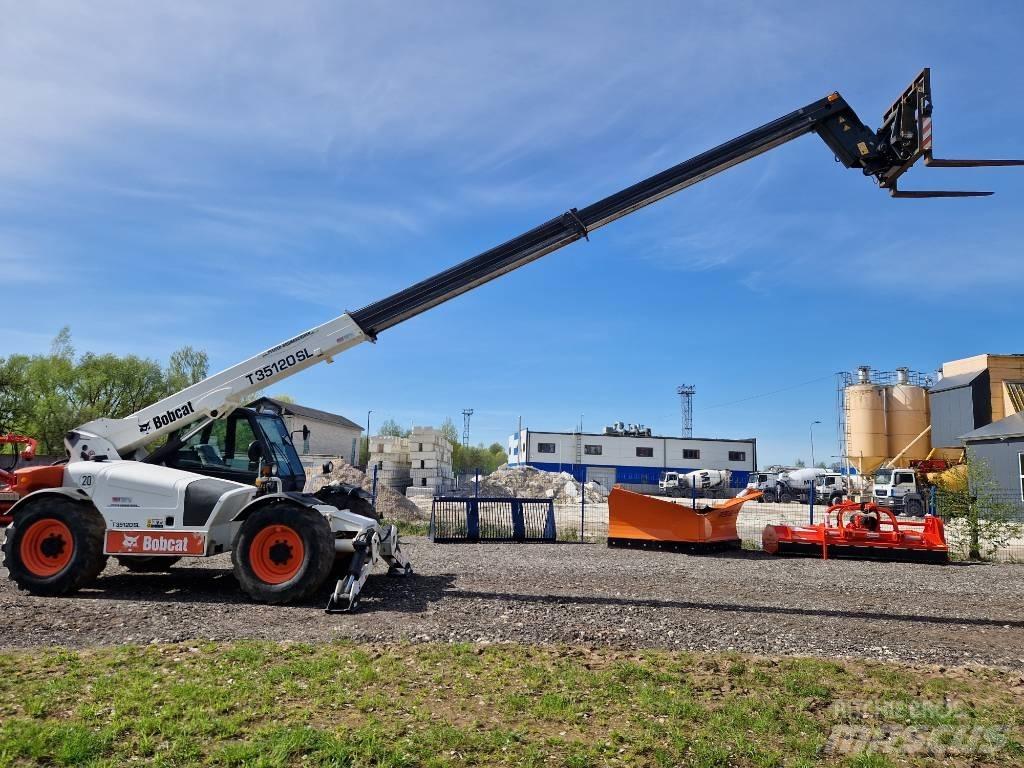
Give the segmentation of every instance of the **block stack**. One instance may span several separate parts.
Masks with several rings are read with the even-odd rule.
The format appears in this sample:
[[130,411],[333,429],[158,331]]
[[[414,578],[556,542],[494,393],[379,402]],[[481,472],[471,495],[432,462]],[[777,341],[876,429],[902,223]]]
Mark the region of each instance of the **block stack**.
[[370,439],[370,451],[367,475],[372,477],[376,467],[378,483],[382,483],[394,489],[402,491],[409,486],[411,481],[410,444],[409,438],[389,436],[375,436]]
[[412,482],[406,495],[433,495],[450,490],[454,483],[454,476],[452,468],[452,445],[442,432],[431,427],[422,427],[416,426],[408,439],[411,465],[410,475]]

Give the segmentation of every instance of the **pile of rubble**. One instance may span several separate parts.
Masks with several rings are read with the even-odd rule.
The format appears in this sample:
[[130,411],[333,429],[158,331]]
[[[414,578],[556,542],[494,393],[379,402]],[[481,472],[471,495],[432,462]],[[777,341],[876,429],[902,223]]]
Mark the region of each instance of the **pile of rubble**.
[[[380,482],[377,487],[376,508],[384,519],[390,521],[422,521],[430,517],[421,508],[397,491]],[[314,474],[308,478],[304,489],[305,493],[314,493],[326,485],[339,482],[360,487],[372,493],[373,480],[357,468],[340,461],[335,461],[334,470],[328,474]]]
[[[552,498],[556,504],[578,504],[580,500],[580,483],[568,472],[548,472],[527,466],[521,467],[502,466],[490,475],[481,477],[479,483],[479,495],[493,497]],[[598,504],[607,502],[609,490],[598,483],[590,481],[585,484],[585,501],[589,504]],[[473,491],[475,478],[469,477],[466,483],[468,490]]]

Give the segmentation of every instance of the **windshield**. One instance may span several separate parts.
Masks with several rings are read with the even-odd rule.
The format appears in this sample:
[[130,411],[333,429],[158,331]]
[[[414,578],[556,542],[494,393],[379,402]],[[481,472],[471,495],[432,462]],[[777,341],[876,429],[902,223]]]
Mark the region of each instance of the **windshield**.
[[892,478],[893,472],[891,469],[886,469],[882,470],[878,470],[875,475],[874,480],[875,484],[882,485],[889,485]]
[[278,476],[285,477],[304,476],[304,469],[288,434],[284,422],[279,417],[269,414],[258,414],[257,419],[262,429],[273,454],[269,459],[278,465]]
[[668,481],[676,480],[678,477],[677,473],[672,472],[668,472],[663,474],[663,480]]

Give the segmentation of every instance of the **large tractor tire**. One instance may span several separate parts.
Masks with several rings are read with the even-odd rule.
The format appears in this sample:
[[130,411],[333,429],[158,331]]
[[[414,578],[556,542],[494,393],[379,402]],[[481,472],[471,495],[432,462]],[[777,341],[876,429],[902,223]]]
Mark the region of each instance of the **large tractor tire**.
[[102,553],[105,525],[103,518],[93,506],[56,496],[42,498],[15,512],[13,524],[8,527],[3,549],[5,566],[11,579],[21,588],[33,594],[52,596],[69,594],[93,582],[106,565],[107,557]]
[[282,604],[301,600],[318,590],[325,582],[335,563],[334,538],[327,520],[317,511],[291,504],[276,504],[255,511],[243,523],[231,553],[235,574],[244,591],[258,602]]
[[131,572],[136,573],[153,573],[166,572],[176,563],[182,558],[178,557],[158,556],[125,556],[127,557],[116,557],[117,562]]

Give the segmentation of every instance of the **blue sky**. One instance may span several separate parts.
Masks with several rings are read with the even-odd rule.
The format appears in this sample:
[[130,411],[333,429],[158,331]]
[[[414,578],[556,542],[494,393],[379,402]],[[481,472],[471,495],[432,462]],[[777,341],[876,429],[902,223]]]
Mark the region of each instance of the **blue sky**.
[[[314,3],[34,4],[5,2],[0,36],[0,272],[6,285],[0,353],[45,351],[60,326],[69,324],[79,351],[133,353],[163,360],[183,343],[205,348],[218,370],[347,309],[356,309],[574,207],[579,207],[837,89],[871,125],[924,65],[932,67],[937,155],[955,157],[1024,156],[1020,2],[910,2],[875,13],[840,3]],[[616,420],[650,424],[659,434],[679,433],[678,383],[695,383],[695,434],[758,438],[763,463],[808,458],[808,424],[817,418],[818,459],[835,453],[833,372],[862,364],[932,370],[943,361],[983,352],[1020,352],[1023,171],[914,169],[904,187],[995,189],[996,197],[977,200],[892,201],[856,172],[842,170],[819,139],[810,135],[596,232],[590,243],[578,243],[383,334],[378,340],[278,387],[301,402],[364,420],[435,423],[473,407],[473,441],[504,441],[519,419],[533,429],[569,429],[582,415],[588,430]]]

